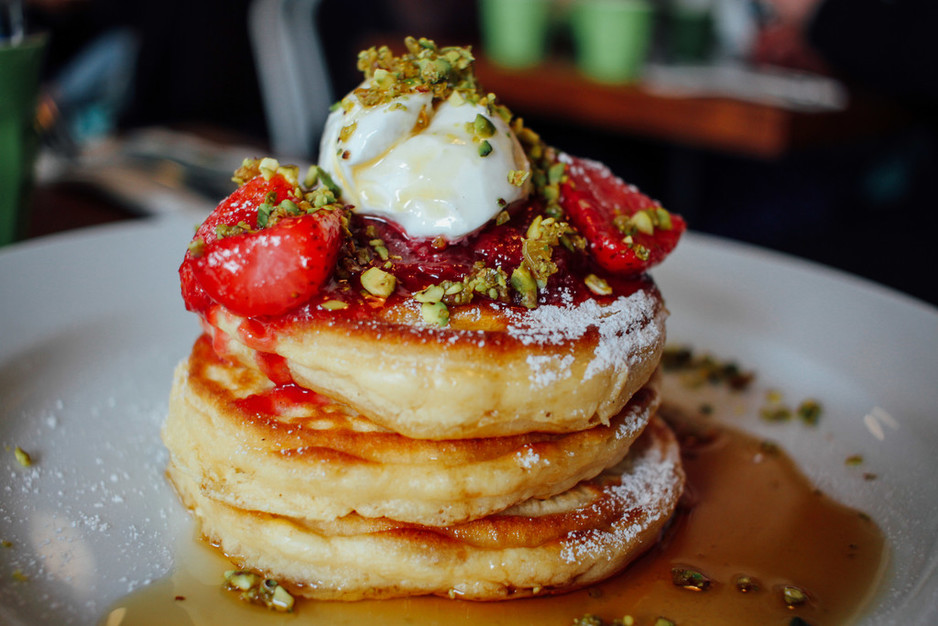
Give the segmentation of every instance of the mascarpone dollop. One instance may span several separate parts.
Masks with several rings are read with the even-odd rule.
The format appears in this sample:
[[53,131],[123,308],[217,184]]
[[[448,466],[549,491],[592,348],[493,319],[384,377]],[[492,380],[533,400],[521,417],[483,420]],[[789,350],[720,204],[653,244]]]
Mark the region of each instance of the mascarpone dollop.
[[[382,104],[365,107],[353,91],[328,117],[320,147],[319,166],[329,174],[342,191],[342,198],[356,212],[396,222],[409,237],[459,239],[477,230],[508,205],[529,195],[531,166],[515,134],[504,120],[485,106],[467,101],[455,93],[443,101],[434,103],[430,93],[418,92],[402,95]],[[478,133],[477,116],[483,116],[491,125],[482,136]]]

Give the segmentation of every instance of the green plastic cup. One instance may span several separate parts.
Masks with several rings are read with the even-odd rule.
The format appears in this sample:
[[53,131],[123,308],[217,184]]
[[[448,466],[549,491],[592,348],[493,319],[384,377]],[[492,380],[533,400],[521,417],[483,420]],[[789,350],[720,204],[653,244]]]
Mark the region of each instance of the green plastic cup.
[[36,125],[37,100],[39,92],[42,62],[46,41],[45,36],[32,36],[25,39],[19,45],[0,45],[0,246],[8,244],[23,236],[27,219],[26,209],[32,184],[38,140]]
[[714,37],[712,16],[708,9],[688,8],[677,6],[669,11],[666,23],[667,27],[667,47],[670,60],[681,63],[695,63],[705,61],[709,57]]
[[600,82],[611,83],[626,83],[635,81],[640,75],[649,48],[653,26],[653,9],[650,3],[644,0],[580,0],[571,7],[570,19],[578,69],[586,76]]
[[482,36],[484,52],[492,62],[505,67],[519,69],[535,66],[545,59],[551,19],[552,5],[551,0],[480,0]]

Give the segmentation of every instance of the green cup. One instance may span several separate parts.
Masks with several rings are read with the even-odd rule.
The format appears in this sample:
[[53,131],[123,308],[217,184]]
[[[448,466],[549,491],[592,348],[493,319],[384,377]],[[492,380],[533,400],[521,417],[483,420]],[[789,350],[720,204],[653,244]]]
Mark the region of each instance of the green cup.
[[481,28],[484,52],[492,62],[505,67],[519,69],[535,66],[543,60],[546,54],[551,19],[552,5],[551,0],[480,0]]
[[578,69],[586,76],[600,82],[620,84],[634,81],[639,77],[649,49],[653,27],[653,9],[650,3],[644,0],[578,0],[571,8],[570,19]]
[[706,60],[709,56],[714,37],[713,30],[713,20],[709,9],[689,8],[677,6],[670,10],[666,21],[667,31],[666,35],[668,55],[670,60],[680,63],[698,63]]
[[27,219],[26,208],[33,179],[33,173],[38,142],[36,127],[37,100],[39,92],[41,67],[46,41],[44,36],[32,36],[25,39],[19,45],[0,45],[0,246],[10,243],[23,236]]

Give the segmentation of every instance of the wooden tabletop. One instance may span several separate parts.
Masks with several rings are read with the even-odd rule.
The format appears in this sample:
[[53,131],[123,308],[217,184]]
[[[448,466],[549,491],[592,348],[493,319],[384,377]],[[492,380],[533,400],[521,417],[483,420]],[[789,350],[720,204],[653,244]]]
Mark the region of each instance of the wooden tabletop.
[[588,127],[659,139],[681,145],[742,154],[762,158],[777,158],[794,149],[839,140],[872,132],[893,120],[894,115],[884,104],[865,98],[851,97],[847,109],[839,111],[807,112],[723,97],[683,97],[660,95],[643,88],[640,84],[619,86],[602,84],[583,78],[571,62],[560,60],[551,61],[530,69],[520,70],[503,69],[480,57],[476,62],[476,73],[485,89],[495,93],[518,115],[534,115],[581,124]]

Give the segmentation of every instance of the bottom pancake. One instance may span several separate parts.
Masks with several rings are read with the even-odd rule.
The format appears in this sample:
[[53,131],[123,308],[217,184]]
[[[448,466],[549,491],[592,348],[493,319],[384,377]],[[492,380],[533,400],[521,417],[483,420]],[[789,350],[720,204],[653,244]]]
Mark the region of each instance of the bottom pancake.
[[497,600],[563,592],[609,577],[652,545],[671,515],[681,493],[684,479],[677,443],[668,426],[655,417],[621,463],[547,500],[530,499],[498,514],[453,526],[430,527],[351,515],[324,523],[236,508],[207,496],[191,478],[171,463],[168,472],[185,504],[193,510],[203,534],[239,565],[280,581],[298,595],[317,599],[348,600],[434,594],[473,600]]

